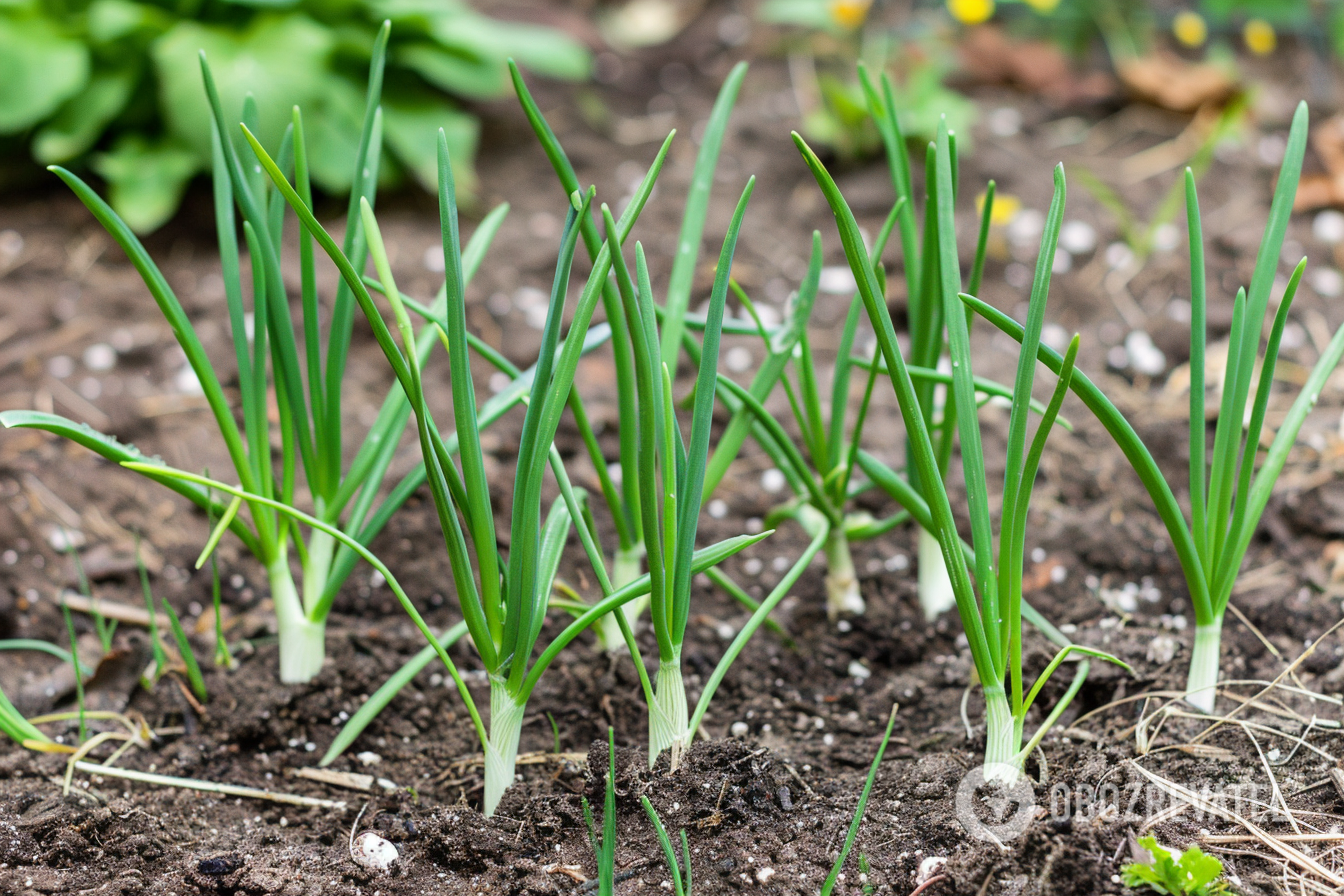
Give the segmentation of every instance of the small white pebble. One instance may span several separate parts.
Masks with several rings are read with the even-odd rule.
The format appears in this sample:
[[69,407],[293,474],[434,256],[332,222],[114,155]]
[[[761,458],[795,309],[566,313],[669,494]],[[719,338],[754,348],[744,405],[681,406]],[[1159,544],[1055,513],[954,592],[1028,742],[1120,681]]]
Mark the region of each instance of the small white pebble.
[[1074,255],[1090,253],[1096,248],[1097,240],[1095,229],[1085,221],[1075,219],[1064,223],[1059,234],[1059,246]]
[[1033,563],[1041,563],[1046,559],[1047,555],[1046,551],[1041,547],[1036,547],[1031,552],[1031,559]]
[[1044,227],[1045,219],[1044,214],[1037,209],[1029,208],[1022,208],[1013,217],[1007,225],[1007,237],[1012,244],[1019,246],[1030,245],[1038,239]]
[[366,831],[357,836],[350,851],[353,861],[361,867],[369,871],[386,872],[397,859],[399,854],[395,845],[372,831]]
[[1169,252],[1175,250],[1179,244],[1181,238],[1180,229],[1175,225],[1169,222],[1161,225],[1154,231],[1152,239],[1152,249],[1161,252]]
[[724,519],[728,514],[729,508],[726,502],[721,499],[712,499],[707,506],[707,511],[710,517],[716,519]]
[[1135,256],[1131,248],[1123,242],[1115,242],[1108,245],[1105,252],[1105,260],[1108,266],[1113,270],[1127,267],[1135,260]]
[[425,250],[423,257],[423,264],[425,269],[432,273],[441,273],[445,271],[445,261],[442,246],[431,246]]
[[986,126],[992,135],[1003,138],[1015,136],[1021,131],[1023,121],[1021,112],[1014,106],[1003,106],[991,110],[984,118]]
[[776,493],[783,489],[787,483],[786,478],[782,471],[776,468],[771,468],[764,471],[761,476],[761,487],[766,491],[770,493]]
[[861,680],[865,680],[872,676],[872,671],[865,666],[860,660],[853,660],[849,665],[847,669],[847,676]]
[[915,882],[916,886],[922,885],[943,871],[948,860],[944,857],[932,856],[923,859],[920,864],[916,875]]
[[849,294],[854,292],[857,288],[855,279],[849,267],[845,266],[830,266],[821,268],[819,286],[820,292],[831,294]]
[[63,355],[56,355],[49,359],[47,366],[48,372],[50,375],[58,379],[63,379],[68,377],[73,373],[75,365],[74,361],[69,356]]
[[759,576],[763,569],[763,563],[759,558],[753,557],[749,557],[743,563],[743,571],[750,576]]
[[727,351],[724,356],[724,365],[730,372],[741,373],[750,369],[753,362],[752,352],[744,346],[734,346]]
[[1308,277],[1309,282],[1313,290],[1323,297],[1330,298],[1338,297],[1344,290],[1344,276],[1338,270],[1328,267],[1320,267],[1312,270]]
[[1165,354],[1155,346],[1149,334],[1143,330],[1134,330],[1127,335],[1124,346],[1128,365],[1138,373],[1150,376],[1155,376],[1163,372],[1166,366]]
[[764,867],[758,870],[756,874],[756,879],[759,884],[766,884],[776,873],[772,868]]
[[1333,209],[1327,209],[1317,214],[1313,221],[1312,229],[1313,235],[1319,241],[1330,244],[1336,244],[1344,241],[1344,213]]
[[1052,263],[1052,273],[1057,275],[1066,273],[1071,270],[1073,261],[1071,254],[1062,248],[1057,248]]
[[909,557],[903,553],[898,553],[886,559],[883,564],[886,570],[893,572],[906,570],[909,566]]
[[115,366],[117,357],[115,349],[109,344],[100,342],[92,345],[85,349],[82,359],[85,367],[92,371],[101,372],[109,370]]
[[749,727],[746,722],[738,721],[732,724],[730,728],[730,733],[732,737],[739,738],[745,737],[749,732]]

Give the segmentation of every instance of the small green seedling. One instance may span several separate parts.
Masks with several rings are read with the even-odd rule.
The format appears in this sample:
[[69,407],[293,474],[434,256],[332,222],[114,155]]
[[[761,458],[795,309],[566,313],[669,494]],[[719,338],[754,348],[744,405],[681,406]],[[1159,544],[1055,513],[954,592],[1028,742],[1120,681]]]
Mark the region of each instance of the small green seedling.
[[[1191,258],[1191,380],[1189,402],[1189,473],[1191,513],[1187,519],[1164,473],[1127,419],[1084,374],[1075,373],[1070,387],[1109,432],[1131,464],[1155,504],[1181,564],[1194,609],[1196,624],[1186,692],[1186,702],[1207,713],[1214,711],[1223,619],[1239,572],[1256,529],[1301,428],[1344,353],[1344,327],[1338,328],[1318,359],[1275,434],[1256,471],[1282,334],[1307,261],[1304,257],[1289,278],[1269,329],[1262,358],[1259,349],[1270,311],[1270,301],[1307,144],[1308,114],[1305,102],[1296,111],[1249,289],[1240,290],[1234,300],[1228,359],[1211,454],[1205,417],[1206,295],[1203,237],[1193,173],[1186,170],[1185,183]],[[1022,341],[1022,325],[978,299],[965,297],[966,305],[1011,337]],[[1059,371],[1061,358],[1046,346],[1032,349],[1051,370]]]
[[608,768],[604,780],[604,804],[602,833],[599,839],[590,805],[585,795],[580,799],[590,842],[595,854],[598,873],[597,896],[614,896],[615,876],[616,817],[615,804],[615,784],[616,768],[613,730],[608,728]]
[[[899,706],[893,704],[885,732],[872,763],[842,848],[820,890],[820,896],[829,896],[836,884],[845,862],[855,842],[865,812],[868,799],[875,782],[880,765],[893,732]],[[860,868],[867,864],[862,854],[860,858]]]
[[672,841],[652,804],[646,796],[641,795],[641,802],[647,817],[654,828],[664,855],[671,879],[673,896],[692,896],[692,872],[690,858],[691,853],[684,828],[680,831],[681,855],[679,859]]
[[1217,857],[1206,854],[1197,846],[1192,846],[1179,854],[1160,845],[1153,836],[1138,838],[1138,844],[1149,854],[1150,862],[1139,861],[1128,864],[1122,868],[1122,882],[1129,888],[1154,890],[1168,896],[1215,896],[1229,891],[1228,883],[1223,878],[1223,864]]

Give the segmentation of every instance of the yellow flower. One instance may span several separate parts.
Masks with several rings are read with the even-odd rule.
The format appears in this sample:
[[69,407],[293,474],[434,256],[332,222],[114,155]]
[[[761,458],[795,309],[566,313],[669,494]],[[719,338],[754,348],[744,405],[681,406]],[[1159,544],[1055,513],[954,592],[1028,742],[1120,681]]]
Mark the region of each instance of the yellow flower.
[[1277,41],[1274,29],[1269,23],[1261,19],[1251,19],[1245,24],[1243,32],[1243,38],[1246,45],[1252,52],[1258,55],[1266,55],[1274,51]]
[[1207,38],[1207,27],[1205,21],[1198,13],[1187,10],[1177,14],[1173,21],[1172,28],[1173,34],[1181,44],[1193,48],[1203,45]]
[[971,25],[979,24],[986,21],[993,15],[995,5],[994,0],[946,0],[947,9],[954,18],[964,24]]
[[[1018,214],[1022,206],[1020,199],[1012,194],[1002,193],[996,193],[991,215],[991,226],[998,226],[1006,225]],[[976,209],[978,214],[982,214],[987,194],[983,192],[976,197]]]
[[852,29],[857,28],[863,24],[870,8],[872,0],[831,0],[830,11],[832,19],[840,26]]
[[1058,6],[1061,0],[1025,0],[1025,2],[1033,8],[1037,12],[1046,15],[1051,14]]

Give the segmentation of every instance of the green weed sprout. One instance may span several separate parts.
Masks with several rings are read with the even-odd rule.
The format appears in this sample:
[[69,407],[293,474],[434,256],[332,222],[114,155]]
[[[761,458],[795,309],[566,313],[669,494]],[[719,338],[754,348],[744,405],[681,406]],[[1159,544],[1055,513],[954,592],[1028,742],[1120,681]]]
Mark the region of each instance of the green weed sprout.
[[[1211,453],[1208,449],[1205,414],[1206,283],[1202,231],[1193,173],[1187,170],[1185,180],[1191,259],[1191,377],[1189,422],[1191,515],[1187,521],[1165,476],[1130,423],[1087,377],[1076,372],[1070,386],[1114,438],[1151,496],[1180,560],[1197,619],[1185,700],[1205,712],[1214,711],[1223,618],[1248,546],[1299,432],[1344,353],[1344,326],[1337,330],[1319,358],[1270,443],[1258,472],[1256,467],[1282,334],[1306,261],[1296,265],[1275,313],[1262,358],[1258,350],[1306,146],[1309,116],[1304,102],[1296,111],[1249,290],[1240,290],[1234,302],[1228,361]],[[1008,335],[1022,340],[1022,325],[977,299],[967,297],[965,304]],[[1029,348],[1052,370],[1059,370],[1061,358],[1046,346]],[[1257,365],[1260,369],[1251,402],[1252,383]]]
[[[885,732],[871,765],[842,848],[820,890],[820,896],[830,896],[856,839],[865,812],[868,799],[875,782],[880,765],[893,732],[899,706],[893,705]],[[861,867],[865,864],[862,856],[859,857]]]
[[1217,857],[1206,854],[1197,846],[1192,846],[1181,853],[1162,847],[1152,835],[1138,838],[1138,843],[1150,856],[1150,862],[1137,861],[1123,866],[1121,877],[1125,886],[1134,889],[1149,889],[1171,896],[1213,896],[1228,892],[1228,885],[1223,876],[1223,864]]
[[604,779],[604,802],[602,834],[599,839],[589,801],[585,796],[581,797],[581,804],[590,842],[595,854],[598,873],[597,879],[598,883],[597,892],[600,896],[613,896],[615,880],[616,813],[615,806],[615,783],[616,767],[613,729],[608,728],[608,769]]
[[[621,589],[613,589],[579,501],[552,442],[569,397],[586,332],[611,266],[610,255],[600,253],[576,305],[567,338],[561,344],[560,333],[571,264],[578,237],[577,221],[587,212],[593,191],[571,197],[540,352],[528,399],[515,477],[507,563],[500,558],[490,491],[485,475],[465,324],[464,282],[455,191],[445,135],[439,134],[440,216],[447,275],[446,302],[433,323],[448,343],[456,437],[462,465],[461,473],[426,406],[409,313],[397,290],[371,207],[363,202],[360,214],[379,279],[395,317],[397,336],[386,325],[354,265],[319,224],[304,200],[251,133],[243,130],[266,174],[336,266],[358,302],[413,409],[428,480],[444,536],[456,592],[471,641],[484,666],[490,683],[490,725],[488,733],[469,691],[459,685],[485,753],[485,812],[492,815],[513,775],[526,702],[545,669],[569,642],[598,618],[648,590],[650,580],[642,577]],[[553,570],[572,520],[605,596],[570,625],[533,660],[551,589],[542,570]],[[618,238],[627,235],[648,197],[665,155],[664,147],[620,220]],[[742,536],[702,550],[691,559],[691,573],[722,561],[760,538]],[[554,507],[542,527],[541,498],[543,476],[549,464],[560,487],[563,512]],[[440,649],[439,654],[457,679],[455,668]]]
[[[712,184],[729,117],[747,70],[746,62],[739,62],[724,81],[707,122],[693,171],[663,307],[657,310],[664,324],[655,349],[675,376],[679,351],[686,329],[690,295],[701,246]],[[570,407],[599,481],[603,500],[614,524],[617,540],[611,574],[613,586],[619,588],[639,576],[647,550],[639,491],[637,434],[634,426],[619,427],[619,480],[613,479],[577,394]],[[637,400],[627,313],[614,283],[608,282],[602,289],[603,310],[611,327],[618,403],[621,420],[635,419]],[[559,141],[530,94],[516,65],[509,64],[518,99],[567,197],[580,188],[577,174]],[[605,617],[597,628],[599,640],[608,650],[622,650],[625,644],[615,618]],[[595,260],[604,245],[592,216],[580,221],[580,234],[590,259]],[[643,611],[645,600],[628,603],[624,610],[631,628]]]
[[681,853],[679,858],[665,827],[647,796],[641,795],[641,804],[650,823],[654,828],[668,868],[671,879],[673,896],[692,896],[692,872],[690,858],[691,853],[684,828],[680,833]]
[[1039,461],[1073,373],[1078,341],[1075,336],[1063,361],[1056,386],[1029,448],[1026,437],[1036,359],[1056,242],[1062,219],[1065,192],[1062,166],[1055,169],[1055,192],[1043,237],[1031,296],[1026,345],[1020,354],[1009,425],[1002,519],[996,551],[988,503],[988,485],[978,420],[967,316],[961,305],[961,277],[955,237],[951,142],[945,122],[940,128],[934,154],[938,264],[936,269],[951,356],[953,384],[949,404],[955,406],[971,524],[973,557],[965,556],[932,442],[910,374],[900,353],[882,291],[852,212],[822,163],[798,134],[793,138],[834,213],[844,249],[878,341],[910,441],[912,466],[919,471],[917,492],[927,504],[986,701],[987,743],[984,765],[986,778],[1011,783],[1019,776],[1026,757],[1062,712],[1075,689],[1060,701],[1025,747],[1022,742],[1025,717],[1045,683],[1072,652],[1119,662],[1103,652],[1075,644],[1064,645],[1025,694],[1022,658],[1022,580],[1027,512]]
[[[374,422],[347,467],[341,409],[344,377],[355,303],[349,285],[340,282],[330,310],[328,332],[322,339],[311,234],[300,232],[299,255],[302,304],[302,362],[279,263],[285,203],[264,181],[245,167],[229,135],[237,128],[226,121],[209,68],[202,55],[201,69],[212,114],[216,221],[241,401],[241,426],[236,422],[222,385],[181,304],[139,240],[103,200],[74,174],[54,168],[129,255],[173,330],[203,391],[243,488],[250,493],[294,501],[301,472],[311,494],[315,516],[368,543],[426,476],[422,465],[405,476],[382,498],[382,484],[411,411],[401,387],[391,388]],[[356,555],[321,530],[313,530],[306,541],[282,514],[250,503],[250,526],[234,506],[226,525],[265,568],[278,618],[281,682],[298,684],[314,677],[324,660],[325,621],[338,591],[356,564]],[[359,215],[360,202],[374,198],[382,141],[381,83],[390,27],[383,27],[375,46],[344,247],[347,256],[363,258],[368,250]],[[65,436],[116,462],[146,460],[136,448],[55,415],[13,410],[0,415],[5,426],[31,426]],[[296,108],[278,153],[283,167],[293,171],[299,193],[310,202],[309,158],[302,116]],[[486,218],[463,255],[464,279],[474,274],[504,215],[502,207]],[[144,475],[183,494],[216,518],[228,510],[199,486],[149,470]],[[280,469],[273,461],[266,401],[272,381],[280,411]],[[253,335],[249,336],[240,265],[243,244],[251,258]],[[433,347],[436,329],[427,326],[416,340],[416,363],[422,365]],[[290,567],[291,542],[301,565],[301,592]],[[259,111],[249,100],[241,116],[255,128]],[[235,204],[244,218],[241,244],[236,227]]]

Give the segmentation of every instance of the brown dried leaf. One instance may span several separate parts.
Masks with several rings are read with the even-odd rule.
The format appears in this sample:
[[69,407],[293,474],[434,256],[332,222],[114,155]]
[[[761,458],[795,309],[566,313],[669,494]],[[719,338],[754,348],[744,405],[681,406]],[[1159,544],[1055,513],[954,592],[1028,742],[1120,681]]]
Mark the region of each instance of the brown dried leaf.
[[1117,62],[1116,71],[1125,88],[1132,94],[1143,100],[1172,111],[1193,113],[1207,104],[1220,104],[1229,98],[1238,88],[1238,83],[1225,71],[1216,65],[1191,63],[1171,54],[1158,52],[1147,56],[1135,57]]

